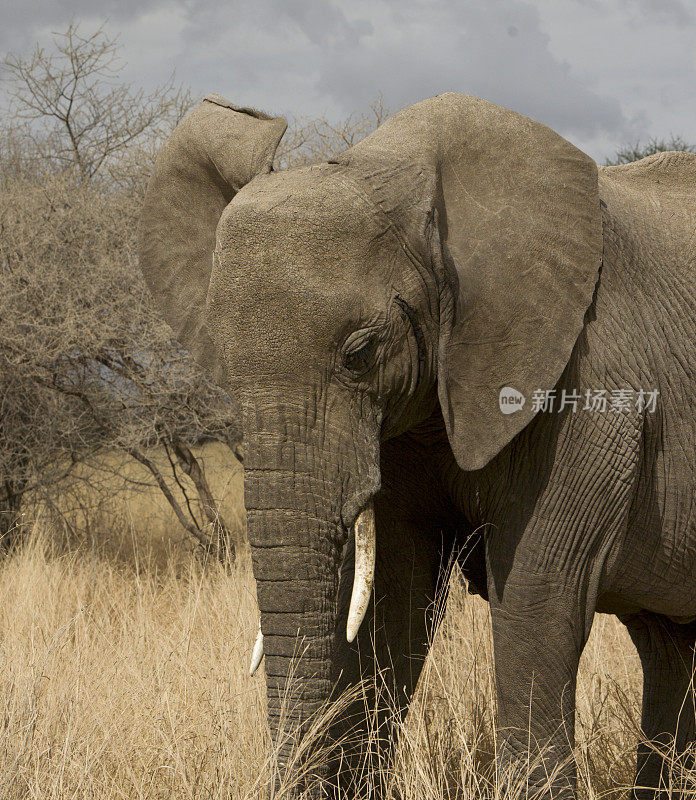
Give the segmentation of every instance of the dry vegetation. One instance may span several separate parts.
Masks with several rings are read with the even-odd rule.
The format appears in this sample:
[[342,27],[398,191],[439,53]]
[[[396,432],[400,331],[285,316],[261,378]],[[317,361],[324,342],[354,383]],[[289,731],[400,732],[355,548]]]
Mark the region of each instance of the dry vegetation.
[[[139,493],[100,509],[101,531],[70,548],[39,519],[27,547],[0,566],[0,703],[2,710],[0,781],[5,798],[253,798],[265,799],[272,761],[265,720],[263,670],[253,679],[246,674],[257,623],[255,591],[246,555],[226,567],[196,559],[168,558],[161,544],[175,528],[158,493]],[[372,765],[406,799],[499,796],[490,769],[494,751],[491,641],[486,603],[468,595],[455,574],[447,612],[425,670],[418,699],[402,730],[397,767]],[[639,716],[640,668],[625,630],[612,618],[599,616],[581,665],[578,762],[583,793],[592,798],[623,790],[631,780]],[[231,481],[215,487],[230,518],[234,507],[241,523],[241,471]],[[524,776],[519,776],[507,794],[525,797]],[[222,459],[222,450],[198,455],[203,459]]]
[[[215,439],[238,452],[240,437],[234,406],[223,392],[180,347],[153,307],[136,262],[136,234],[141,200],[154,153],[191,101],[187,93],[169,84],[147,96],[119,80],[118,46],[101,31],[85,36],[72,24],[49,52],[37,47],[30,56],[11,54],[4,60],[13,103],[0,127],[0,481],[0,547],[11,549],[18,530],[18,514],[24,494],[41,492],[47,502],[56,502],[54,488],[62,474],[90,461],[104,449],[117,449],[139,462],[165,496],[190,540],[206,548],[224,542],[217,551],[222,559],[229,539],[226,521],[213,501],[208,478],[191,449],[204,440]],[[189,496],[177,498],[169,492],[167,479],[181,480],[190,476]],[[165,449],[168,459],[157,462],[147,456],[156,444]]]

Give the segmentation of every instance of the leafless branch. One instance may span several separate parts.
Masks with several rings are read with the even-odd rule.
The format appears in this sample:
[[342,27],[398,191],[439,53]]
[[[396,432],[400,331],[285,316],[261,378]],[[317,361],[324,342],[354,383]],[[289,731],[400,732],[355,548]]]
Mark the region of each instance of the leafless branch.
[[137,149],[140,156],[153,147],[191,105],[190,92],[175,86],[173,78],[149,93],[122,82],[120,76],[122,68],[117,38],[109,38],[102,26],[91,34],[83,35],[78,24],[70,24],[65,32],[55,35],[51,53],[37,44],[29,57],[10,52],[4,62],[9,82],[13,119],[27,122],[31,131],[41,128],[43,134],[33,141],[44,150],[43,155],[62,168],[74,168],[82,181],[92,181],[98,176],[117,179],[119,164]]

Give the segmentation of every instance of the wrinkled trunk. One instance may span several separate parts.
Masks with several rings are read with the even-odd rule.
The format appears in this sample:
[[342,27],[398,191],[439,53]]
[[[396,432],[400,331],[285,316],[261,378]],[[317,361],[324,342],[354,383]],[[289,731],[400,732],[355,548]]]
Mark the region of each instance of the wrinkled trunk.
[[[355,519],[379,488],[379,416],[362,411],[359,417],[337,402],[316,403],[326,412],[326,405],[332,407],[329,420],[307,407],[311,391],[285,391],[281,402],[268,391],[243,398],[245,449],[245,497],[247,525],[263,633],[269,721],[279,762],[281,781],[300,736],[310,727],[314,716],[330,698],[333,686],[332,661],[336,626],[338,578],[345,543]],[[326,778],[329,766],[312,764],[312,772]]]
[[281,772],[287,764],[298,734],[327,699],[331,690],[331,659],[335,625],[338,572],[346,535],[340,517],[341,487],[330,478],[337,475],[336,455],[325,449],[297,441],[290,443],[257,432],[250,435],[245,466],[245,501],[247,509],[248,536],[251,547],[264,642],[269,722],[278,751]]

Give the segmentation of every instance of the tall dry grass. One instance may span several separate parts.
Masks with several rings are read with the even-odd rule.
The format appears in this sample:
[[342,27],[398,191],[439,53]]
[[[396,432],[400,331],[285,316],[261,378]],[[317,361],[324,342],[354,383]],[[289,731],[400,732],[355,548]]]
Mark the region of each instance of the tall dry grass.
[[[106,557],[93,548],[73,552],[53,549],[49,535],[34,531],[30,545],[0,566],[0,783],[3,798],[264,798],[271,762],[264,712],[263,670],[252,680],[246,672],[257,623],[254,587],[246,557],[228,570],[192,559],[187,569],[171,566],[143,569],[136,550],[131,564]],[[383,778],[404,798],[473,798],[499,795],[490,770],[495,751],[491,641],[486,604],[467,594],[458,577],[454,575],[445,619],[438,631],[413,708],[401,730],[401,743],[394,766],[382,765]],[[612,618],[599,616],[582,662],[579,690],[577,759],[582,793],[591,798],[619,792],[631,782],[639,714],[640,668],[624,629]],[[525,797],[524,776],[506,792]]]
[[0,569],[0,705],[3,711],[0,738],[0,784],[3,798],[85,798],[226,797],[250,791],[265,756],[263,729],[263,687],[259,679],[249,680],[247,659],[257,626],[254,594],[246,570],[240,567],[231,575],[218,568],[205,569],[194,560],[188,573],[171,570],[152,572],[120,566],[93,553],[50,556],[50,547],[37,536],[32,544]]

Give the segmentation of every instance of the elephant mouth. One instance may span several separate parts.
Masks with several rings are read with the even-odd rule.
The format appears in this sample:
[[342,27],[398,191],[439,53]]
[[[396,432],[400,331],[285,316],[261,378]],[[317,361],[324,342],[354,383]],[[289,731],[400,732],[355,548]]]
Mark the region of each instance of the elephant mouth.
[[[349,643],[353,642],[365,617],[373,587],[376,557],[376,530],[374,504],[371,498],[357,516],[353,525],[355,541],[355,562],[354,579],[346,628],[346,638]],[[263,634],[259,626],[256,640],[253,648],[249,673],[252,677],[255,674],[263,659]]]

